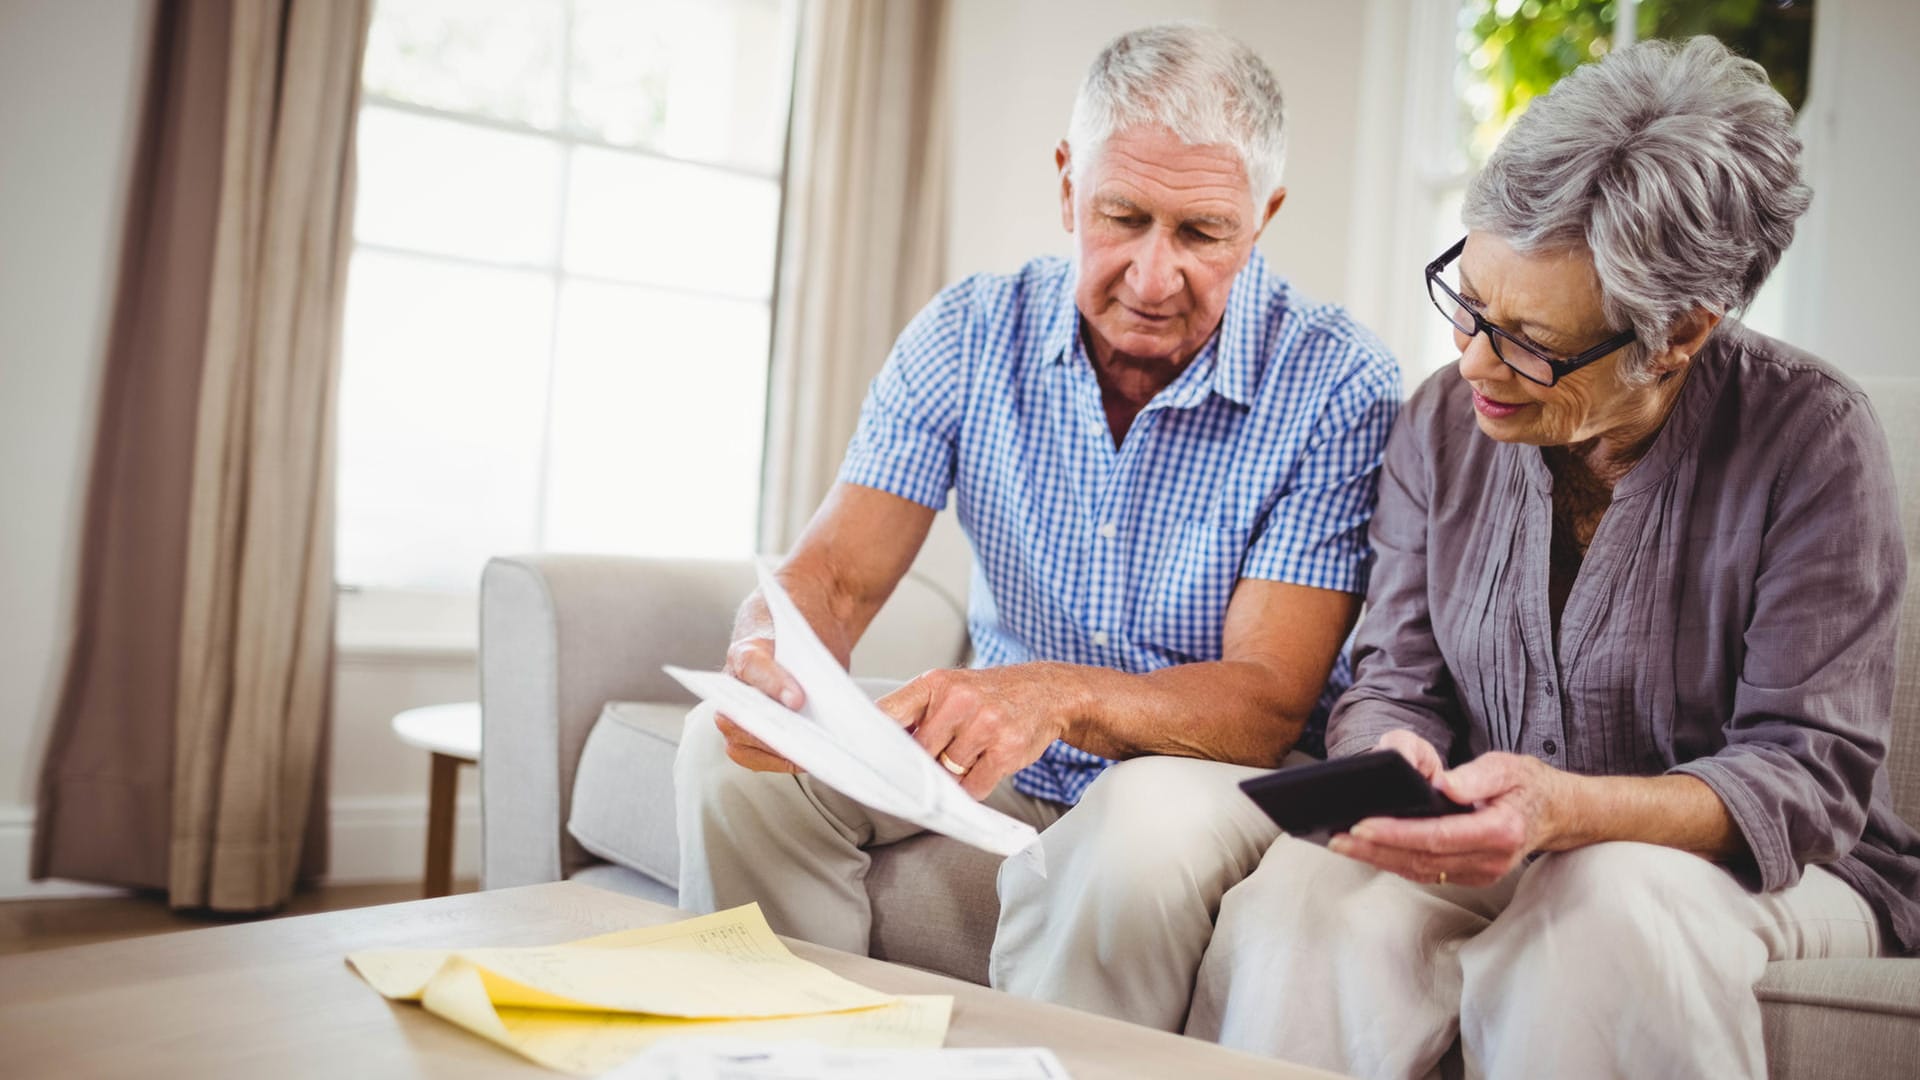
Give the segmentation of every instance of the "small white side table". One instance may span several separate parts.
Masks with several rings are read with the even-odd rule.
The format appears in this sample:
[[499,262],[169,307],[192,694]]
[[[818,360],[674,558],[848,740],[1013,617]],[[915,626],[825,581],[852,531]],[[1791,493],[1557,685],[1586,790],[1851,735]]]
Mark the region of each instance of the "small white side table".
[[397,713],[391,724],[395,734],[403,743],[431,752],[429,809],[423,894],[427,898],[445,896],[451,892],[455,803],[459,766],[478,762],[481,751],[481,711],[477,701],[414,708]]

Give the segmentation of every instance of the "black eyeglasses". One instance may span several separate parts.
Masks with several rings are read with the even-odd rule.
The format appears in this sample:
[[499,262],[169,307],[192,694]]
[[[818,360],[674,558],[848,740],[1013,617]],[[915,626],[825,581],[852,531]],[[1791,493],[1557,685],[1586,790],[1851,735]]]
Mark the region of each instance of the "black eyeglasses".
[[1484,319],[1441,275],[1462,253],[1466,241],[1464,237],[1424,268],[1430,300],[1456,330],[1469,338],[1486,333],[1496,356],[1519,375],[1539,385],[1551,387],[1560,379],[1634,341],[1637,334],[1630,328],[1571,358],[1554,357]]

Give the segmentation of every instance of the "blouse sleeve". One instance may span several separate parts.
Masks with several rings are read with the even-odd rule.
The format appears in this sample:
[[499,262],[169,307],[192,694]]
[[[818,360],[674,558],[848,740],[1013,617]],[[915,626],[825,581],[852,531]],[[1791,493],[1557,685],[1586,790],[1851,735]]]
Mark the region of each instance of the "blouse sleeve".
[[1832,861],[1852,849],[1864,830],[1874,780],[1884,761],[1890,731],[1896,622],[1907,571],[1888,445],[1866,399],[1853,391],[1813,424],[1773,486],[1741,666],[1720,751],[1676,766],[1674,772],[1696,776],[1717,792],[1746,839],[1752,862],[1735,868],[1758,889],[1775,890],[1798,881],[1802,865]]
[[1389,438],[1380,475],[1377,507],[1368,532],[1376,560],[1370,579],[1367,610],[1357,632],[1353,653],[1354,681],[1331,713],[1327,738],[1330,759],[1372,750],[1381,736],[1394,729],[1410,729],[1433,744],[1445,760],[1451,750],[1458,712],[1452,679],[1432,630],[1427,595],[1429,504],[1434,482],[1430,452],[1431,429],[1439,383],[1430,380],[1401,414]]

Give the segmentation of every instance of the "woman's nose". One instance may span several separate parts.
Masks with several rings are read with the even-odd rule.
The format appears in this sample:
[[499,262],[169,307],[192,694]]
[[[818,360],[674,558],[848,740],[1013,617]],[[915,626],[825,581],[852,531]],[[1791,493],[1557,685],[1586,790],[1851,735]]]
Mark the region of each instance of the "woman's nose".
[[1459,369],[1462,375],[1470,379],[1481,380],[1505,379],[1511,373],[1495,351],[1490,334],[1483,331],[1470,336],[1457,330],[1454,335],[1456,347],[1460,349]]

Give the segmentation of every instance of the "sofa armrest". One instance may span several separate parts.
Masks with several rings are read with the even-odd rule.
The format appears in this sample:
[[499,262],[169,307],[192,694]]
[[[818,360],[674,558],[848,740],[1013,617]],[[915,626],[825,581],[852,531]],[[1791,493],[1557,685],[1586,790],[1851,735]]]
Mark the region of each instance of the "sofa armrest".
[[712,669],[724,658],[734,610],[753,587],[753,569],[747,561],[674,560],[572,555],[496,557],[486,568],[482,580],[480,665],[483,752],[481,757],[483,888],[494,888],[559,880],[593,860],[566,832],[575,769],[587,735],[608,700],[693,702],[689,695],[660,670],[662,663]]
[[[596,860],[567,833],[576,770],[586,738],[608,701],[694,704],[694,698],[661,670],[663,664],[710,670],[724,663],[734,612],[755,586],[753,562],[575,555],[540,555],[493,558],[484,571],[481,591],[482,813],[482,887],[493,888],[560,880]],[[911,572],[899,585],[854,652],[853,669],[856,675],[904,680],[928,669],[963,664],[967,648],[966,616],[962,603],[921,574]]]

